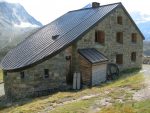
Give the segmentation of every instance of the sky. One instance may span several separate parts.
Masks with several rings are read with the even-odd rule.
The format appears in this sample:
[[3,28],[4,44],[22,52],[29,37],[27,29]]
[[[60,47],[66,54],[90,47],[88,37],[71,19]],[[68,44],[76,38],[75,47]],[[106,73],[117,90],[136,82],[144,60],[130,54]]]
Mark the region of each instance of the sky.
[[27,12],[44,25],[49,23],[55,19],[59,17],[69,11],[82,8],[83,7],[90,3],[94,2],[98,2],[102,5],[108,4],[111,3],[122,2],[122,3],[125,7],[129,13],[136,12],[141,12],[139,13],[143,16],[141,18],[145,21],[150,21],[150,1],[148,0],[0,0],[1,1],[7,1],[13,3],[19,3],[25,8]]

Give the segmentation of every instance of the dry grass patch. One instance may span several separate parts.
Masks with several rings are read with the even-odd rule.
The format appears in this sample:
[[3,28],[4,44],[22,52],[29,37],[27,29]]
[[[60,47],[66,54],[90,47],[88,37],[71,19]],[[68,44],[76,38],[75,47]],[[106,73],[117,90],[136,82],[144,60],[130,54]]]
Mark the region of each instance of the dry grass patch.
[[112,106],[111,106],[104,108],[99,112],[97,113],[150,113],[150,100],[143,100],[145,101],[138,102],[124,103],[126,104],[117,103]]

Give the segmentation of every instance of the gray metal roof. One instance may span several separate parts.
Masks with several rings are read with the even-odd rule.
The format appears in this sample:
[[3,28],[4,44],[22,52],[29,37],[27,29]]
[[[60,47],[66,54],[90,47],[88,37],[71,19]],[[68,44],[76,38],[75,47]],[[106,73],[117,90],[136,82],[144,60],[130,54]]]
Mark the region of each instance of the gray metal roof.
[[101,53],[95,49],[93,48],[87,48],[85,49],[79,49],[78,51],[80,54],[81,55],[85,58],[90,62],[92,63],[92,64],[101,62],[108,61],[108,59]]
[[122,7],[122,3],[114,3],[116,4],[112,4],[101,6],[97,8],[90,8],[72,11],[69,12],[60,17],[42,28],[35,33],[29,36],[26,40],[21,43],[16,47],[9,52],[7,54],[2,61],[1,64],[3,70],[10,70],[8,71],[22,69],[39,63],[44,60],[49,58],[55,55],[70,45],[75,41],[80,38],[88,31],[95,26],[98,22],[102,21],[105,17],[118,7]]

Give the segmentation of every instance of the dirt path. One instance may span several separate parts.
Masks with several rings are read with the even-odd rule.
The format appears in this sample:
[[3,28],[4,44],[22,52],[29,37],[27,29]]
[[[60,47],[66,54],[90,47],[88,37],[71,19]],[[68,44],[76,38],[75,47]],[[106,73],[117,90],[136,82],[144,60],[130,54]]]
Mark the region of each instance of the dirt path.
[[144,82],[145,88],[140,90],[133,95],[133,99],[136,100],[140,101],[141,100],[150,99],[150,65],[143,65],[143,69],[141,71],[142,74],[143,72],[145,81]]

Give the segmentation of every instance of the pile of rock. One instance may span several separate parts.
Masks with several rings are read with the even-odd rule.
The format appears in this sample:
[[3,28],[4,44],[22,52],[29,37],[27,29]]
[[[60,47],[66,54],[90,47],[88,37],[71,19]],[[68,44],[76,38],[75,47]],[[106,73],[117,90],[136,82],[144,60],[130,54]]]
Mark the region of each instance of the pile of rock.
[[143,59],[143,64],[150,64],[150,56],[144,56]]

